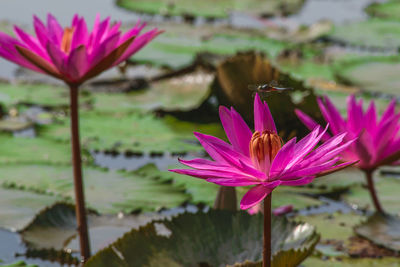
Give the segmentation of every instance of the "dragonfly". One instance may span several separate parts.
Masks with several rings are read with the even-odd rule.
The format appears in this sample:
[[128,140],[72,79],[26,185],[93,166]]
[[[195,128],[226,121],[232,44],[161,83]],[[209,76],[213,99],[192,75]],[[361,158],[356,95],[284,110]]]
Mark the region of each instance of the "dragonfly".
[[292,90],[293,88],[282,87],[274,80],[273,80],[270,82],[265,84],[255,85],[248,85],[248,89],[252,91],[260,93],[280,92],[287,90]]

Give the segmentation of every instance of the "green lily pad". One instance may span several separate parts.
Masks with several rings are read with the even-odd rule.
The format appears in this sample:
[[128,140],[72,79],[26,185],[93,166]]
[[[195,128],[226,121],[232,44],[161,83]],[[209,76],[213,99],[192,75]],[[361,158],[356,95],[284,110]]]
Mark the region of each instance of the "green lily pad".
[[400,20],[400,1],[396,0],[391,0],[389,1],[377,3],[373,3],[366,8],[365,10],[370,16],[377,17],[390,20]]
[[400,69],[400,57],[373,57],[371,58],[366,58],[344,62],[345,63],[339,65],[336,69],[336,75],[340,81],[359,87],[362,89],[373,92],[379,92],[387,94],[396,95],[400,95],[399,87],[400,83],[400,79],[397,74]]
[[265,36],[265,33],[259,32],[234,30],[224,27],[219,27],[197,26],[199,27],[175,25],[173,27],[167,24],[167,31],[155,39],[129,60],[141,63],[149,63],[156,66],[167,67],[173,69],[179,69],[190,65],[195,61],[196,56],[204,52],[210,53],[214,55],[231,55],[239,51],[254,50],[261,51],[274,57],[284,48],[288,46],[288,43],[271,39]]
[[[385,210],[393,214],[400,214],[400,209],[399,205],[400,197],[398,193],[398,189],[400,185],[400,180],[395,178],[383,177],[375,177],[375,184],[378,198],[382,205]],[[361,208],[367,208],[371,210],[374,209],[370,195],[368,189],[364,188],[364,187],[360,185],[351,188],[350,191],[343,196],[344,200],[352,205],[356,205]]]
[[331,267],[379,267],[383,266],[394,267],[399,267],[400,263],[398,258],[386,257],[381,259],[377,258],[363,258],[359,259],[355,258],[345,258],[341,257],[337,258],[322,259],[315,257],[308,257],[302,264],[302,266],[307,267],[314,267],[318,266]]
[[286,0],[278,2],[268,2],[256,0],[252,0],[244,2],[235,0],[223,0],[216,2],[208,0],[202,1],[189,0],[185,1],[176,0],[172,1],[160,0],[150,0],[146,1],[134,0],[118,0],[116,5],[137,12],[155,14],[162,14],[174,16],[188,15],[193,16],[214,17],[221,18],[228,17],[229,13],[233,11],[237,11],[259,15],[269,15],[290,14],[300,9],[303,3],[303,0]]
[[71,161],[71,152],[70,144],[64,143],[60,143],[40,138],[17,138],[5,135],[0,135],[0,141],[2,145],[2,151],[0,154],[0,163],[36,163],[69,164]]
[[[195,204],[202,203],[211,206],[214,204],[217,194],[219,187],[218,185],[204,181],[204,180],[191,177],[167,171],[159,171],[154,164],[148,164],[136,171],[139,175],[149,177],[156,177],[162,181],[169,182],[167,181],[172,181],[174,185],[185,188],[185,192],[191,196],[191,202]],[[174,168],[178,168],[175,165]],[[180,169],[183,166],[179,166]]]
[[[0,102],[7,106],[11,106],[19,104],[23,104],[38,105],[45,107],[53,108],[60,107],[69,107],[69,93],[67,87],[54,86],[45,84],[17,84],[17,85],[5,83],[0,83]],[[81,96],[80,105],[88,101],[88,97],[82,91]]]
[[364,173],[359,170],[355,168],[347,168],[347,169],[337,172],[315,179],[309,186],[322,190],[322,192],[331,192],[342,191],[347,189],[353,186],[362,184],[365,180]]
[[94,109],[98,112],[130,112],[139,110],[148,111],[161,109],[165,111],[186,111],[198,108],[208,97],[210,93],[210,85],[214,75],[199,71],[175,77],[169,79],[165,79],[151,83],[149,88],[138,92],[133,92],[125,94],[119,93],[98,93],[94,94]]
[[[167,116],[163,118],[158,118],[151,114],[99,114],[95,112],[82,112],[80,115],[80,127],[81,139],[83,146],[90,150],[113,150],[121,152],[129,151],[150,152],[176,152],[199,151],[201,148],[193,134],[194,130],[217,136],[224,136],[223,129],[219,123],[211,123],[205,124],[180,121],[171,116]],[[65,119],[62,123],[47,126],[43,126],[42,134],[49,138],[65,142],[69,142],[70,135],[69,120]]]
[[328,214],[325,213],[308,216],[296,216],[295,221],[303,221],[315,226],[317,232],[321,234],[321,241],[328,240],[347,241],[350,237],[354,235],[353,227],[366,219],[364,218],[366,217],[352,213],[348,213],[344,214],[342,213],[338,213]]
[[0,131],[9,132],[20,131],[28,128],[33,126],[32,122],[20,120],[17,118],[9,118],[11,119],[6,119],[0,120]]
[[40,267],[37,265],[26,264],[24,261],[18,261],[16,262],[11,264],[1,265],[0,266],[3,267]]
[[371,241],[376,244],[387,248],[396,251],[400,251],[400,219],[399,217],[387,214],[383,215],[383,214],[376,213],[369,217],[367,221],[355,227],[354,230],[357,234]]
[[[157,221],[139,229],[130,232],[107,248],[101,251],[87,262],[86,266],[116,266],[197,266],[201,263],[206,266],[221,266],[225,264],[232,264],[246,260],[259,261],[261,257],[262,247],[262,232],[263,218],[260,214],[252,216],[242,212],[238,213],[233,213],[226,211],[211,211],[207,213],[184,214],[170,220]],[[288,222],[285,218],[273,217],[272,226],[272,244],[273,255],[281,250],[286,251],[293,249],[307,249],[310,253],[318,239],[313,227],[307,224],[297,224]]]
[[336,26],[333,31],[333,32],[327,35],[331,39],[342,42],[352,45],[372,47],[388,49],[397,49],[400,44],[400,22],[396,21],[392,21],[377,19],[369,19],[369,20],[347,24],[340,26]]
[[[30,249],[51,249],[75,252],[79,251],[79,241],[76,229],[76,220],[74,206],[63,204],[57,204],[44,210],[36,217],[34,221],[21,231],[22,239],[28,244]],[[92,213],[87,214],[90,242],[90,246],[93,253],[99,251],[118,239],[125,233],[145,225],[151,221],[157,219],[161,219],[166,216],[159,213],[148,213],[136,215],[126,215],[122,216],[112,215],[99,215]]]
[[0,187],[0,227],[8,229],[12,231],[17,231],[23,228],[30,223],[39,212],[46,207],[53,205],[55,202],[63,200],[61,197],[44,194],[39,194],[22,190],[19,190],[11,188],[8,189]]
[[[189,200],[190,196],[184,193],[182,188],[174,186],[169,183],[161,182],[154,176],[145,177],[133,172],[129,173],[121,172],[109,172],[91,167],[84,167],[83,172],[86,199],[88,208],[94,209],[102,213],[113,213],[124,212],[129,213],[136,210],[150,211],[165,208],[175,207]],[[18,187],[22,187],[37,191],[42,191],[56,194],[57,195],[74,199],[74,192],[72,172],[72,166],[48,165],[34,165],[30,164],[22,165],[10,164],[0,166],[0,183],[11,184]]]

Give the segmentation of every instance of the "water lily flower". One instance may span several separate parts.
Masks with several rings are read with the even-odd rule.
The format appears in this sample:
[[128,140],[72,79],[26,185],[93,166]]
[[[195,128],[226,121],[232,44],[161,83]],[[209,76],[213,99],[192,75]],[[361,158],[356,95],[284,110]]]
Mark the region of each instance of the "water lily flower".
[[71,25],[64,28],[60,25],[54,16],[48,13],[47,20],[47,24],[43,23],[38,17],[34,16],[34,28],[36,37],[25,32],[17,26],[13,26],[16,38],[0,32],[0,56],[12,62],[32,70],[49,75],[62,80],[69,84],[78,85],[109,68],[117,65],[126,60],[162,32],[156,29],[153,29],[143,34],[139,34],[145,26],[145,24],[137,23],[134,27],[123,34],[120,29],[121,22],[112,24],[109,17],[103,20],[97,14],[92,31],[88,30],[85,19],[76,14],[73,18]]
[[339,163],[340,159],[339,154],[353,143],[354,139],[342,143],[346,133],[333,136],[323,145],[316,147],[320,140],[326,133],[328,126],[324,129],[319,126],[315,127],[312,132],[298,142],[295,137],[282,146],[282,141],[277,132],[276,127],[267,103],[262,101],[256,93],[254,101],[254,123],[255,129],[254,134],[234,108],[229,109],[221,106],[219,111],[222,124],[230,144],[212,136],[194,132],[203,147],[213,160],[202,159],[186,160],[180,160],[181,163],[193,169],[175,169],[170,171],[203,179],[209,182],[224,186],[253,186],[243,197],[240,204],[241,209],[250,209],[264,200],[263,266],[271,266],[271,192],[279,185],[294,186],[306,185],[318,176],[337,171],[350,165],[355,162]]
[[353,162],[337,164],[340,160],[339,154],[353,143],[353,138],[341,145],[346,134],[340,134],[332,137],[322,146],[315,148],[318,143],[326,133],[327,127],[323,129],[319,126],[315,127],[310,134],[298,142],[293,138],[282,146],[282,141],[277,132],[274,121],[268,107],[267,103],[262,103],[257,94],[254,101],[254,118],[255,132],[253,133],[238,113],[232,108],[220,107],[220,119],[231,145],[215,137],[195,132],[196,137],[213,160],[202,159],[186,160],[178,160],[183,164],[194,169],[176,169],[171,171],[204,179],[209,182],[225,186],[253,186],[243,197],[240,204],[241,209],[248,209],[259,203],[279,185],[296,186],[305,185],[311,182],[315,177],[344,168]]
[[[357,140],[347,147],[348,148],[340,153],[343,159],[351,161],[358,160],[356,166],[363,171],[366,175],[369,190],[375,207],[378,212],[383,212],[382,207],[378,200],[373,181],[372,174],[379,166],[393,164],[400,159],[400,138],[399,134],[400,125],[399,121],[400,117],[400,113],[395,113],[395,99],[390,103],[380,118],[378,118],[374,101],[371,102],[365,112],[363,109],[363,102],[361,98],[357,103],[355,95],[350,95],[347,100],[347,119],[342,116],[333,104],[328,97],[318,98],[318,104],[324,118],[330,125],[330,131],[332,135],[336,135],[340,133],[346,133],[344,141],[349,140],[359,135]],[[318,124],[313,119],[299,110],[295,111],[300,120],[310,129],[315,128]],[[331,134],[327,133],[321,138],[327,142]]]
[[48,13],[46,25],[34,15],[34,28],[36,37],[25,32],[17,26],[13,26],[16,38],[0,32],[0,56],[23,67],[63,80],[70,88],[71,143],[72,147],[72,160],[74,172],[74,176],[77,222],[80,240],[81,256],[82,263],[86,261],[90,255],[89,238],[85,210],[81,163],[81,153],[79,137],[78,96],[78,87],[87,80],[94,77],[107,69],[122,63],[158,35],[161,31],[154,29],[143,34],[139,34],[146,25],[138,23],[124,34],[120,30],[121,22],[111,23],[109,17],[101,21],[99,16],[96,16],[92,32],[88,30],[85,19],[77,15],[73,17],[71,25],[64,28],[60,25],[54,16]]

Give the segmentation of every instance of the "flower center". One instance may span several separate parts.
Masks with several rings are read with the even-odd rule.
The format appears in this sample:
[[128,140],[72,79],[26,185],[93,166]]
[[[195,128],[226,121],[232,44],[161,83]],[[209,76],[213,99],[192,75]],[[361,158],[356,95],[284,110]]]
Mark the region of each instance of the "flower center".
[[61,44],[61,49],[64,53],[68,54],[70,52],[72,39],[74,31],[74,28],[65,27],[64,31]]
[[249,146],[250,156],[254,165],[260,170],[268,174],[270,167],[271,163],[280,149],[281,149],[281,138],[275,133],[269,131],[265,131],[261,134],[257,130],[252,136]]

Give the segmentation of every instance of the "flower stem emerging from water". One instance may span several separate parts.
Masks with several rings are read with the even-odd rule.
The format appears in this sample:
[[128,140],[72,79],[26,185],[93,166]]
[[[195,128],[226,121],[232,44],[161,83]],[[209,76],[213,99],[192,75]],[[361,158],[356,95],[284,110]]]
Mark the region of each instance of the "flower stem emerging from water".
[[271,267],[271,207],[272,191],[264,200],[264,226],[263,247],[263,267]]
[[78,86],[70,86],[70,107],[71,129],[72,158],[74,180],[75,198],[76,204],[75,204],[77,223],[77,228],[79,235],[80,241],[81,261],[85,263],[90,256],[90,248],[85,206],[84,190],[82,177],[81,156],[79,133],[78,98]]

